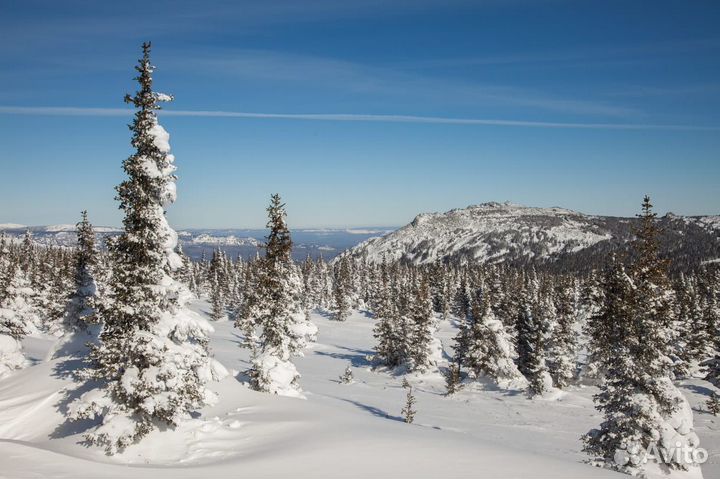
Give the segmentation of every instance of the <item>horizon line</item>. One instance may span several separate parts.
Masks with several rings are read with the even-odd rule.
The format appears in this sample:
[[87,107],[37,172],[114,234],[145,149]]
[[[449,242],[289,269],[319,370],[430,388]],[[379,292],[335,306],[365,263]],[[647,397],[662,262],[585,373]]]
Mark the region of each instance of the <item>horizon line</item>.
[[[570,129],[625,130],[699,131],[720,131],[720,126],[673,124],[594,123],[590,122],[561,122],[484,118],[466,118],[392,114],[321,113],[271,113],[213,110],[158,110],[159,116],[209,117],[222,118],[267,119],[306,121],[365,122],[464,125]],[[0,105],[0,114],[52,116],[124,116],[132,114],[133,109],[117,108],[84,107],[14,106]]]

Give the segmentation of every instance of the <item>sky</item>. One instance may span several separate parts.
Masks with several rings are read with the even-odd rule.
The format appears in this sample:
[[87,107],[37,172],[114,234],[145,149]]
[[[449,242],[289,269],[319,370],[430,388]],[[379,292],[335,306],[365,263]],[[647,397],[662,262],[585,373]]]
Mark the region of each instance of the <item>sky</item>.
[[637,214],[643,194],[650,194],[658,212],[695,215],[720,213],[720,1],[448,0],[123,1],[0,1],[0,221],[32,225],[75,223],[84,208],[97,226],[122,223],[113,188],[124,178],[120,163],[132,153],[128,125],[132,112],[121,99],[135,90],[134,69],[142,41],[153,41],[154,88],[176,96],[159,115],[169,133],[178,168],[178,200],[167,213],[177,228],[251,228],[263,226],[270,194],[278,192],[286,200],[290,227],[400,226],[421,212],[442,211],[489,201],[506,201],[533,206],[561,206],[587,213],[623,216]]

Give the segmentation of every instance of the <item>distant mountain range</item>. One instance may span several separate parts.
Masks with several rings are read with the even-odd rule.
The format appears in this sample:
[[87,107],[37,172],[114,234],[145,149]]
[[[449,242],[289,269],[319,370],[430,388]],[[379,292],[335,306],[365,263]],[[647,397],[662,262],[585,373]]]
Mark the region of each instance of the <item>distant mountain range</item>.
[[[351,249],[347,254],[375,262],[398,260],[418,265],[440,261],[466,263],[491,263],[534,264],[574,271],[593,268],[603,263],[611,251],[625,250],[633,236],[633,228],[637,223],[637,218],[628,218],[588,215],[561,208],[536,208],[507,203],[491,202],[441,213],[420,214],[409,224],[382,237],[369,239]],[[660,218],[662,254],[672,258],[675,267],[684,269],[720,258],[720,216],[693,216],[687,217],[668,214]]]
[[[330,260],[342,253],[375,262],[388,261],[401,261],[418,265],[436,262],[532,264],[564,271],[580,271],[592,269],[604,264],[612,251],[626,251],[638,218],[588,215],[559,207],[547,208],[528,207],[509,203],[490,202],[441,213],[426,213],[418,215],[411,223],[399,229],[370,227],[347,229],[297,229],[292,231],[294,244],[293,257],[299,261],[308,256]],[[680,216],[669,213],[659,219],[662,255],[671,258],[673,269],[682,270],[696,267],[704,263],[720,261],[720,216]],[[177,231],[185,253],[195,259],[211,255],[213,250],[221,249],[231,256],[253,257],[260,251],[267,231],[260,229],[187,229]],[[29,229],[38,244],[72,246],[75,242],[75,225],[29,226],[13,224],[0,224],[0,232],[19,238]],[[121,230],[111,227],[95,227],[98,238],[119,234]]]
[[[262,229],[189,229],[177,231],[179,238],[185,253],[195,260],[205,255],[209,257],[215,249],[221,249],[232,257],[242,256],[246,259],[254,256],[261,248],[267,231]],[[341,252],[369,238],[391,232],[393,228],[365,227],[361,228],[347,228],[299,229],[291,231],[294,242],[293,257],[301,261],[309,255],[314,258],[321,256],[329,261]],[[36,243],[46,245],[72,246],[76,244],[75,225],[26,226],[19,224],[0,224],[0,232],[14,238],[21,238],[27,231],[31,232]],[[118,227],[94,227],[101,244],[104,237],[116,235],[122,231]]]

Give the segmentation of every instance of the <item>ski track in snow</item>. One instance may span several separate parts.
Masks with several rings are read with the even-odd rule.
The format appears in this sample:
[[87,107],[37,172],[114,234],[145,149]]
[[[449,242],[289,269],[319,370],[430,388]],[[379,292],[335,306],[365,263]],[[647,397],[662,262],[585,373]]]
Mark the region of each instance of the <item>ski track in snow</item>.
[[[172,431],[156,431],[117,456],[106,456],[101,449],[81,445],[84,424],[67,424],[62,410],[79,385],[67,377],[68,358],[42,361],[54,343],[47,337],[25,340],[37,363],[0,381],[0,477],[239,477],[352,477],[376,475],[406,477],[515,477],[622,477],[616,473],[586,465],[579,437],[602,420],[592,404],[593,387],[578,387],[540,399],[530,400],[520,391],[501,391],[487,384],[471,384],[452,397],[444,397],[444,379],[437,371],[407,376],[415,391],[418,411],[413,425],[403,423],[400,412],[405,398],[401,376],[371,370],[368,358],[372,353],[374,319],[356,311],[346,322],[333,322],[320,313],[311,316],[319,328],[318,342],[295,360],[307,400],[271,396],[251,391],[233,375],[210,387],[221,395],[219,403],[205,408],[199,418],[190,419]],[[711,458],[702,468],[706,478],[720,477],[720,419],[700,411],[711,385],[695,379],[681,384],[694,409],[696,430]],[[244,371],[248,366],[248,352],[239,348],[239,336],[230,321],[215,322],[210,346],[216,358],[232,371]],[[448,321],[443,321],[438,336],[448,354],[456,328]],[[338,377],[351,363],[355,382],[341,385]],[[196,302],[191,307],[204,315],[210,309],[206,302]]]

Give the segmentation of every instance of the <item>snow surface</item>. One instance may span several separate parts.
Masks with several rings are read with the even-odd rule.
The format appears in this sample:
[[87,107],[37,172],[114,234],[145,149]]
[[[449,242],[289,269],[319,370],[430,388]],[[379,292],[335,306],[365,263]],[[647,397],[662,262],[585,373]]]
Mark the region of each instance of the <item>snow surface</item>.
[[[85,424],[65,423],[63,414],[70,400],[84,392],[65,374],[78,366],[76,357],[51,358],[57,338],[37,335],[24,339],[25,352],[34,365],[10,374],[0,382],[0,476],[17,477],[358,477],[541,477],[556,478],[629,477],[590,466],[581,450],[580,436],[602,420],[592,405],[593,386],[573,389],[530,401],[523,392],[499,390],[489,382],[468,384],[455,396],[444,397],[444,379],[436,372],[408,375],[418,402],[414,425],[405,424],[400,416],[407,392],[401,388],[402,377],[370,370],[374,320],[356,311],[346,322],[331,321],[326,314],[312,313],[312,321],[319,327],[318,342],[295,360],[306,401],[255,392],[244,385],[242,372],[249,367],[248,351],[239,347],[240,337],[230,321],[215,322],[209,344],[217,359],[234,374],[208,386],[219,395],[219,402],[202,410],[201,416],[183,423],[176,430],[154,431],[139,444],[116,456],[106,456],[100,448],[86,448],[79,443]],[[703,469],[706,478],[720,477],[720,419],[698,410],[712,387],[704,381],[694,380],[680,384],[694,410],[696,431],[711,457]],[[446,354],[441,364],[445,366],[456,327],[450,321],[441,321],[438,336]],[[337,379],[350,364],[355,382],[344,385]],[[210,305],[195,301],[190,307],[204,316],[209,315]]]

